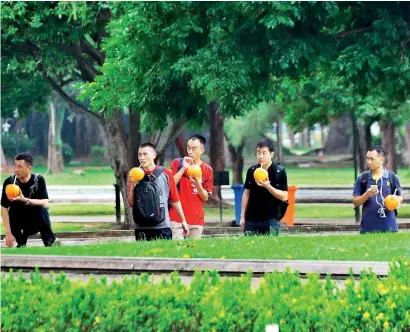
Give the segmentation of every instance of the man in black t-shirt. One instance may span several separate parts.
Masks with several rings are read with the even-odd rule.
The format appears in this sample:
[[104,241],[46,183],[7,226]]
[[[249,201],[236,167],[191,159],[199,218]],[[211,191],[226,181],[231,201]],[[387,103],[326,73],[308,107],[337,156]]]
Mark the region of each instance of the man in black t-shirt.
[[[8,247],[13,247],[15,240],[17,243],[17,247],[22,247],[26,246],[28,236],[40,232],[44,245],[49,246],[53,245],[56,239],[51,229],[51,226],[48,209],[48,195],[44,178],[40,175],[32,173],[33,158],[27,153],[21,153],[15,157],[14,175],[9,177],[4,181],[1,201],[1,213],[6,233],[5,242]],[[5,191],[6,186],[14,183],[20,187],[20,195],[15,198],[8,198]]]
[[[242,200],[242,211],[240,225],[244,228],[245,234],[249,235],[258,234],[278,234],[280,229],[279,212],[279,207],[280,201],[285,202],[288,200],[288,195],[287,176],[284,169],[279,170],[277,165],[272,162],[274,155],[273,141],[266,139],[262,139],[257,145],[257,158],[258,164],[254,165],[248,169],[246,177],[245,188]],[[262,166],[268,173],[268,178],[265,182],[255,181],[254,176],[255,169]],[[278,176],[275,174],[279,172]]]

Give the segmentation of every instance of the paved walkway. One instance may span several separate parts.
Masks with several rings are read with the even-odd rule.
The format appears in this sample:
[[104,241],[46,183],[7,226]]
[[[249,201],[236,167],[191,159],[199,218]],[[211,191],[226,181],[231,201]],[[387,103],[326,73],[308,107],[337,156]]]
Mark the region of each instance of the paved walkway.
[[[68,222],[89,223],[100,222],[115,223],[116,219],[115,216],[106,216],[51,216],[51,222]],[[302,224],[335,224],[352,225],[356,224],[353,218],[349,219],[323,219],[301,218],[295,218],[295,225]],[[205,222],[206,224],[213,223],[220,224],[220,217],[206,217]],[[223,222],[226,223],[231,222],[235,218],[231,216],[223,216]],[[410,219],[403,218],[399,218],[397,223],[410,223]],[[123,215],[122,220],[123,222]]]
[[355,276],[359,276],[361,271],[371,268],[375,273],[381,276],[386,276],[388,272],[388,262],[362,261],[330,261],[298,260],[267,260],[211,259],[192,259],[145,257],[125,257],[67,256],[15,255],[2,255],[1,269],[32,269],[36,266],[41,270],[47,270],[92,273],[106,273],[113,272],[121,274],[138,273],[165,273],[175,271],[185,274],[192,275],[196,269],[203,270],[211,270],[216,269],[220,274],[227,275],[245,274],[250,268],[254,275],[261,275],[265,273],[277,271],[282,272],[289,268],[293,271],[298,271],[302,274],[312,273],[329,274],[346,277],[350,275],[350,270]]

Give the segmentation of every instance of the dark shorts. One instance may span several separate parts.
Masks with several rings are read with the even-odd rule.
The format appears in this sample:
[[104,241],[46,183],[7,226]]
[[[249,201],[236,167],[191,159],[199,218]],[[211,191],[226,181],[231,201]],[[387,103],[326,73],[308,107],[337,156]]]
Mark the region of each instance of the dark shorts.
[[246,220],[245,223],[245,227],[244,229],[245,235],[278,235],[280,231],[280,223],[281,222],[276,219],[267,219],[269,220],[261,221],[252,221]]
[[52,231],[50,219],[48,209],[38,206],[33,206],[26,210],[24,214],[18,211],[9,210],[10,224],[11,231],[16,240],[18,247],[25,246],[27,242],[28,236],[34,235],[40,232],[41,237],[45,246],[51,246],[54,241],[55,241],[55,237]]
[[135,229],[135,236],[137,241],[149,241],[161,239],[167,239],[171,240],[172,238],[172,233],[171,228],[162,228],[160,229]]

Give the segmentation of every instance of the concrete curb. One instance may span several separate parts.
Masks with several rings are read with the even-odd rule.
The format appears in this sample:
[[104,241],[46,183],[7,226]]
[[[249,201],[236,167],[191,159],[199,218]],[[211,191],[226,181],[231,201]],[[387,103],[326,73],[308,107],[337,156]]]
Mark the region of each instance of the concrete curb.
[[255,276],[275,271],[282,272],[288,268],[292,271],[298,271],[302,274],[313,273],[318,273],[322,275],[331,274],[335,276],[349,276],[351,271],[356,277],[365,269],[370,269],[380,276],[386,276],[388,272],[388,262],[360,261],[318,261],[288,260],[245,260],[223,259],[189,259],[167,258],[143,258],[105,257],[87,256],[81,257],[77,256],[23,255],[2,255],[1,269],[14,269],[33,270],[36,266],[42,271],[65,271],[85,273],[117,273],[121,274],[136,273],[169,273],[175,271],[191,275],[197,270],[211,270],[216,269],[221,275],[236,275],[246,273],[250,268]]

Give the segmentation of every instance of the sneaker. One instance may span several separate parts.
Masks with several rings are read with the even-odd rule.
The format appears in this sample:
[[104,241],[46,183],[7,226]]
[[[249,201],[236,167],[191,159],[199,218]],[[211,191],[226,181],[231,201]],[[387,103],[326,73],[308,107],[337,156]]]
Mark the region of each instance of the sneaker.
[[25,248],[26,246],[26,244],[17,244],[16,248]]
[[57,238],[52,242],[48,242],[44,243],[45,247],[58,246],[62,245],[61,244],[61,242],[59,238]]

